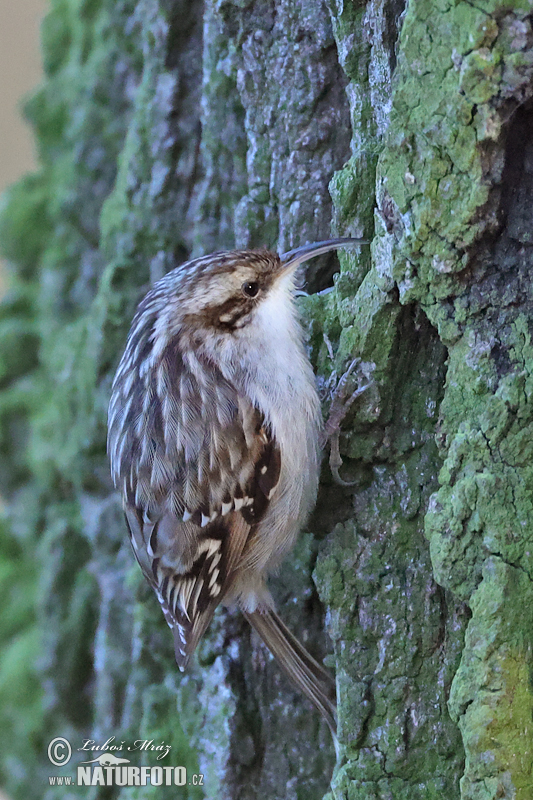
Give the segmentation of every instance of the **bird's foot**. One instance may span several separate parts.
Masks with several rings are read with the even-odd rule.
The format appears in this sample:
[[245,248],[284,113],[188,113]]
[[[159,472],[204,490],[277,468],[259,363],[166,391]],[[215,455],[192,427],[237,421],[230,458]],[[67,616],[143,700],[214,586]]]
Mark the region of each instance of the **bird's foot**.
[[[346,481],[340,476],[339,471],[343,463],[340,453],[339,444],[342,423],[355,400],[368,389],[371,384],[368,379],[368,365],[362,363],[360,358],[355,358],[338,381],[331,394],[331,403],[328,418],[322,431],[320,444],[323,449],[329,442],[330,450],[329,463],[332,475],[337,484],[347,487],[355,485],[355,481]],[[361,367],[354,376],[357,366]]]

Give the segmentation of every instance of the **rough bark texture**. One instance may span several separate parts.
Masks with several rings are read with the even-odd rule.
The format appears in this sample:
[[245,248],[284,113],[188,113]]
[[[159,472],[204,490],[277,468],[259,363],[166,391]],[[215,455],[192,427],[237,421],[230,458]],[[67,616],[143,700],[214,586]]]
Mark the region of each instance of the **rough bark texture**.
[[[72,773],[81,753],[64,769],[50,767],[45,750],[54,736],[66,736],[76,750],[85,739],[172,744],[166,763],[204,773],[204,787],[178,789],[183,798],[322,798],[342,800],[529,800],[533,794],[532,718],[533,558],[533,367],[531,275],[533,264],[533,37],[529,2],[420,0],[371,0],[365,5],[339,0],[249,0],[53,0],[42,34],[47,81],[28,104],[43,167],[10,190],[0,220],[1,247],[14,266],[12,290],[0,309],[1,486],[9,514],[0,537],[0,582],[5,608],[0,627],[0,773],[13,798],[175,798],[176,788],[80,789],[48,788],[48,775]],[[333,232],[375,235],[372,250],[343,256],[333,291],[300,301],[321,386],[331,386],[354,355],[362,358],[374,382],[343,424],[343,475],[356,482],[349,490],[334,485],[326,465],[316,512],[273,586],[281,614],[319,658],[327,653],[338,678],[340,755],[336,766],[328,730],[285,680],[237,613],[218,613],[190,674],[178,675],[165,622],[129,551],[118,497],[112,492],[105,453],[105,414],[111,379],[136,304],[149,283],[188,257],[223,248],[263,245],[282,250]],[[336,268],[334,256],[309,273],[312,290],[324,289]],[[128,754],[134,764],[155,765],[155,755]],[[317,585],[333,646],[326,641]]]

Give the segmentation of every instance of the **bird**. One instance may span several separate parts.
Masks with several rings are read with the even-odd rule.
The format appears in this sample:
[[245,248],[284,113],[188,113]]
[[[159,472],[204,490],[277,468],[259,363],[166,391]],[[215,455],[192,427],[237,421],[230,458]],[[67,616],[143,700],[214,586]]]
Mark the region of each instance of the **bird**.
[[306,260],[338,248],[366,243],[364,239],[340,238],[307,244],[280,255],[265,249],[216,252],[181,264],[156,282],[139,304],[113,381],[108,416],[108,451],[114,485],[121,494],[132,547],[139,566],[158,599],[173,634],[177,666],[184,672],[218,605],[238,606],[290,679],[316,707],[336,736],[335,683],[328,671],[312,657],[279,617],[266,580],[290,551],[316,500],[320,465],[319,439],[322,426],[320,403],[295,302],[298,270]]

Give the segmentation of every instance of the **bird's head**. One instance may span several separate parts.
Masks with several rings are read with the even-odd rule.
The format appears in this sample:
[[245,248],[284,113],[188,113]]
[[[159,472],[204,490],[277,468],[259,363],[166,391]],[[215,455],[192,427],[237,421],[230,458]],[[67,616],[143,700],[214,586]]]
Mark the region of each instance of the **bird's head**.
[[338,239],[304,245],[281,255],[265,250],[246,250],[217,253],[201,257],[185,263],[162,278],[148,294],[139,307],[139,312],[149,311],[151,306],[158,311],[157,327],[168,332],[176,332],[184,327],[214,329],[222,333],[232,333],[245,327],[254,319],[254,315],[264,302],[275,297],[290,301],[294,294],[298,267],[309,259],[340,247],[365,243],[360,239]]

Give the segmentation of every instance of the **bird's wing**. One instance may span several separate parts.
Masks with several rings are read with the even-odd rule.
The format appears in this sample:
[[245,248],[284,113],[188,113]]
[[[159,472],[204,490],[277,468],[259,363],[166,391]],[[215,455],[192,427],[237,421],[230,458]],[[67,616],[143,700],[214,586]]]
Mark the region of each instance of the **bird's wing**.
[[132,379],[128,370],[119,371],[114,385],[109,418],[109,449],[115,483],[123,492],[126,516],[136,557],[146,577],[156,592],[168,622],[174,630],[177,664],[184,669],[217,606],[230,589],[236,567],[258,520],[263,516],[279,478],[281,462],[279,449],[261,413],[225,379],[215,365],[189,356],[186,364],[178,346],[170,344],[152,366]]

